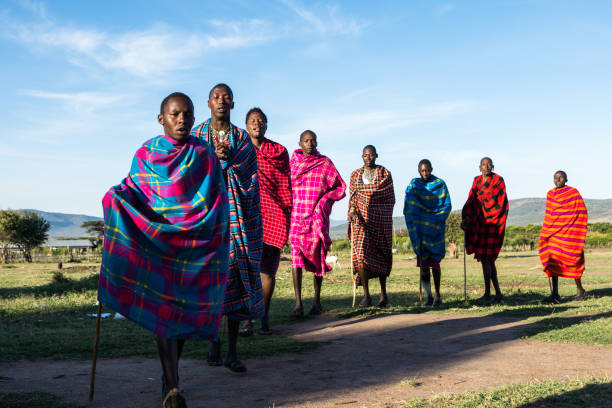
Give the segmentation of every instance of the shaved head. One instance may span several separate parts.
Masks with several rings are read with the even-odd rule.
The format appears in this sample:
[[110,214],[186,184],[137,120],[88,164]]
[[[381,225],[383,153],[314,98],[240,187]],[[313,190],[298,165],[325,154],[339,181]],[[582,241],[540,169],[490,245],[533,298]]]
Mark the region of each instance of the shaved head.
[[209,93],[209,99],[210,99],[214,90],[218,88],[224,88],[227,90],[231,97],[231,98],[233,102],[233,92],[229,86],[230,85],[228,85],[224,83],[220,83],[212,87]]
[[305,130],[305,131],[301,133],[300,138],[300,140],[301,142],[306,135],[310,135],[314,137],[316,139],[317,136],[316,135],[313,131],[309,130]]

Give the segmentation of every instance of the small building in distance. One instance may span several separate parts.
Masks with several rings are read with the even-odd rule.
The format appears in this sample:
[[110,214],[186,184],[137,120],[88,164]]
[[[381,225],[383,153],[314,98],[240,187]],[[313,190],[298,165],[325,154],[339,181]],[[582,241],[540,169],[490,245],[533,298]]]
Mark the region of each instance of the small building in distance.
[[70,251],[75,250],[80,250],[84,252],[86,250],[95,248],[95,245],[90,240],[84,239],[74,239],[72,240],[68,239],[64,240],[56,239],[49,239],[41,246],[49,248],[53,250],[61,248],[66,248]]

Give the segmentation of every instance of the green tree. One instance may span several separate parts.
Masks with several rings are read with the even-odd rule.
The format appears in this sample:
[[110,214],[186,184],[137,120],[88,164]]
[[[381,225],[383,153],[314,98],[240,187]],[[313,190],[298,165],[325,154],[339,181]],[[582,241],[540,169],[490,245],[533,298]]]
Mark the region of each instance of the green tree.
[[460,226],[461,224],[461,215],[460,211],[452,211],[446,221],[446,230],[445,235],[447,240],[449,244],[449,255],[457,259],[458,255],[457,244],[463,241],[464,233]]
[[103,241],[104,231],[104,221],[100,220],[101,221],[86,221],[81,224],[81,228],[85,228],[87,233],[97,236],[97,242],[94,244],[99,244]]
[[24,257],[27,262],[32,262],[31,252],[33,248],[40,246],[48,239],[48,232],[51,226],[49,222],[34,212],[26,211],[19,211],[17,220],[9,232],[9,236],[10,242],[16,245],[21,251]]
[[463,241],[464,232],[461,228],[461,213],[458,211],[452,211],[446,221],[446,238],[449,243],[454,243],[456,244]]
[[9,209],[10,210],[0,210],[0,263],[6,263],[8,254],[8,247],[12,242],[13,231],[15,231],[19,218],[19,214],[14,211]]

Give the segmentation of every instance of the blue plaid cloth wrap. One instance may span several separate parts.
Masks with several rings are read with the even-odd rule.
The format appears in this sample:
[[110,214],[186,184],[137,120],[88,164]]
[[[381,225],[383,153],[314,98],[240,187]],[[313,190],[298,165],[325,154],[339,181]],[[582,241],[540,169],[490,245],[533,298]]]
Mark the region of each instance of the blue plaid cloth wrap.
[[439,262],[445,257],[445,233],[446,221],[452,209],[450,196],[445,182],[432,174],[426,182],[421,177],[412,179],[405,192],[404,215],[409,235],[414,252],[424,260],[431,258]]

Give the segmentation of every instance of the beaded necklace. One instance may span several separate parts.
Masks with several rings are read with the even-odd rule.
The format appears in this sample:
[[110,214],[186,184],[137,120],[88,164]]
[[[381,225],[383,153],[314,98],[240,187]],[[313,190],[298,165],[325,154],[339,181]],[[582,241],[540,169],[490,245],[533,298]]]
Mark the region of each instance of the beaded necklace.
[[368,182],[370,184],[374,184],[377,178],[377,171],[376,167],[372,168],[366,167],[364,165],[363,170],[363,175]]
[[224,144],[229,145],[229,138],[231,134],[231,123],[226,130],[216,130],[212,124],[211,122],[210,124],[210,128],[212,135],[213,142],[215,146],[219,144]]

